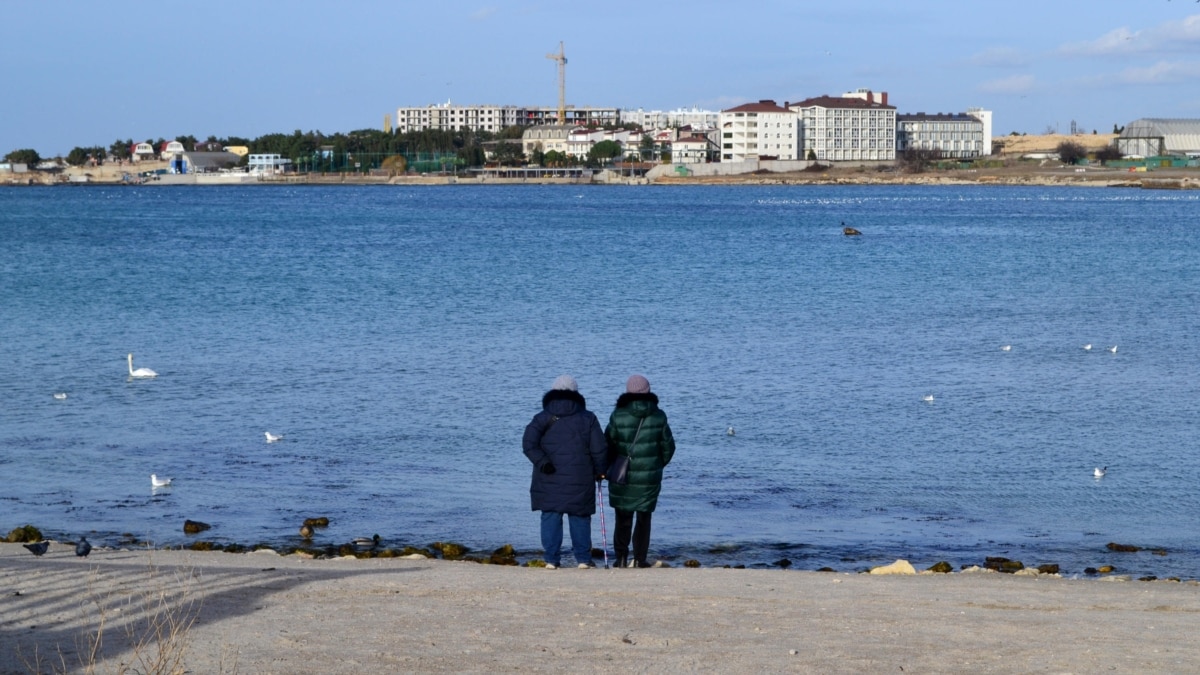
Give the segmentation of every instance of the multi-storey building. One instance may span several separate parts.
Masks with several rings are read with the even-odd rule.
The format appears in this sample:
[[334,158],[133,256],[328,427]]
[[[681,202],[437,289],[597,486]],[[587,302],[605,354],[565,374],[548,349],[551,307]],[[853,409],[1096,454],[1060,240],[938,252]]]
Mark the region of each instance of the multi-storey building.
[[701,110],[695,107],[690,110],[680,109],[669,111],[649,111],[639,108],[635,110],[622,110],[620,114],[620,122],[630,124],[635,124],[646,130],[659,129],[668,129],[699,125],[716,126],[719,120],[720,112],[716,111]]
[[484,105],[480,106],[454,105],[449,101],[443,104],[435,104],[423,107],[402,107],[397,109],[395,128],[400,133],[428,130],[457,130],[470,129],[481,131],[497,132],[507,127],[558,124],[593,126],[616,125],[620,119],[620,110],[616,108],[567,107],[565,122],[559,121],[557,108]]
[[887,92],[881,92],[879,99],[871,90],[861,89],[839,97],[821,96],[788,105],[789,109],[799,114],[803,153],[799,157],[824,161],[879,161],[894,160],[896,155],[896,108],[887,104]]
[[897,115],[896,151],[901,154],[910,149],[936,151],[943,158],[970,158],[991,155],[990,123],[990,111],[971,109],[969,113],[905,114]]
[[762,100],[722,111],[719,118],[721,152],[720,157],[722,162],[734,162],[759,159],[774,159],[789,160],[800,159],[800,132],[797,113],[785,107],[780,107],[772,100]]

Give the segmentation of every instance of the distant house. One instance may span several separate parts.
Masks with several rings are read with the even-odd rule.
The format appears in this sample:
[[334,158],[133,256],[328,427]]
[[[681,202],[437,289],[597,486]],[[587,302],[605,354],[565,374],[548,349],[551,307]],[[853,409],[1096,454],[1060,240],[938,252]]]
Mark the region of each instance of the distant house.
[[0,162],[0,173],[24,173],[28,172],[28,165],[24,163]]
[[145,142],[136,144],[131,154],[132,160],[136,162],[156,159],[156,153],[152,144],[147,142]]
[[185,152],[178,155],[171,160],[170,167],[172,173],[188,174],[201,173],[214,173],[229,169],[237,165],[240,160],[239,156],[233,153],[223,152]]
[[[291,160],[284,158],[278,154],[249,154],[247,160],[247,165],[249,173],[258,174],[269,174],[282,173],[291,170]],[[235,162],[240,159],[234,154]]]
[[557,151],[568,155],[568,136],[577,125],[544,124],[544,125],[531,126],[523,133],[521,141],[522,152],[528,157],[539,147],[543,152]]
[[170,162],[175,156],[185,152],[185,147],[181,142],[177,141],[164,142],[159,154],[160,159]]
[[671,152],[671,162],[678,164],[693,164],[710,162],[718,153],[718,149],[715,143],[708,137],[699,135],[693,135],[676,140],[670,144]]

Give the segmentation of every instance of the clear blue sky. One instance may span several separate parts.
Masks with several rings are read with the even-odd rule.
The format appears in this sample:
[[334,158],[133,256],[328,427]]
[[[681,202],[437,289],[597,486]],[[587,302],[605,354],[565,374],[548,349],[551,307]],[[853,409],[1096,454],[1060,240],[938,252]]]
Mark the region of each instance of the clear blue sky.
[[586,3],[488,0],[326,2],[255,0],[190,2],[69,0],[57,2],[4,2],[0,7],[3,101],[0,105],[0,154],[30,146],[44,156],[64,155],[76,146],[108,145],[119,138],[259,136],[266,133],[317,130],[328,133],[379,126],[397,107],[452,102],[557,106],[557,67],[545,56],[566,42],[568,104],[653,109],[692,107],[719,109],[763,98],[792,101],[864,87],[886,92],[900,112],[960,112],[971,106],[994,110],[995,133],[1069,131],[1071,122],[1104,132],[1140,117],[1200,117],[1200,4],[1189,0],[857,0],[659,1]]

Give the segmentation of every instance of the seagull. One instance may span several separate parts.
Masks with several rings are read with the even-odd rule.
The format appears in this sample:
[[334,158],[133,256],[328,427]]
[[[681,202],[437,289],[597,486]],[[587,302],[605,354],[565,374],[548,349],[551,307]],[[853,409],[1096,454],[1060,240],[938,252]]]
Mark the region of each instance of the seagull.
[[1093,473],[1094,477],[1099,478],[1105,476],[1108,467],[1100,468],[1095,468]]
[[42,542],[23,544],[24,547],[36,556],[42,556],[48,549],[49,541],[40,541]]
[[1109,348],[1108,347],[1108,351],[1112,353],[1117,353],[1118,347],[1115,345]]
[[58,400],[64,400],[68,397],[67,393],[60,393],[62,392],[53,394],[53,397]]
[[1092,344],[1089,343],[1082,346],[1083,350],[1088,351],[1092,350]]
[[1004,345],[999,349],[1006,352],[1011,351],[1012,348],[1011,345]]
[[726,433],[727,436],[734,436],[736,432],[735,431],[734,427],[731,426],[727,428]]
[[87,557],[92,549],[92,545],[85,539],[87,538],[81,536],[79,542],[76,543],[75,552],[77,557]]
[[934,395],[930,394],[925,395],[921,398],[925,402],[933,402],[935,399]]
[[173,478],[158,478],[156,474],[152,474],[151,479],[152,487],[166,487],[171,485]]
[[266,438],[266,442],[271,443],[281,440],[284,437],[281,435],[274,435],[269,432],[264,432],[265,438]]
[[128,353],[128,365],[130,378],[150,378],[157,377],[157,373],[151,369],[143,367],[135,370],[133,367],[133,357],[132,353]]

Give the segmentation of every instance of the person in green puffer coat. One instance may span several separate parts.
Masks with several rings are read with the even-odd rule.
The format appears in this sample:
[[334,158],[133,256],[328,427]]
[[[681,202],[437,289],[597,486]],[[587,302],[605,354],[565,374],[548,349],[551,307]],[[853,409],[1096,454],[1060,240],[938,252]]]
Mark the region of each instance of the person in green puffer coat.
[[[620,396],[605,431],[609,464],[619,455],[629,455],[628,482],[624,485],[609,483],[609,500],[617,515],[613,544],[618,567],[650,567],[647,558],[651,528],[652,514],[656,507],[661,488],[664,467],[673,459],[675,443],[665,412],[658,408],[658,397],[650,391],[650,384],[644,376],[635,374],[628,379],[625,393]],[[631,534],[634,560],[631,566],[628,561]]]

